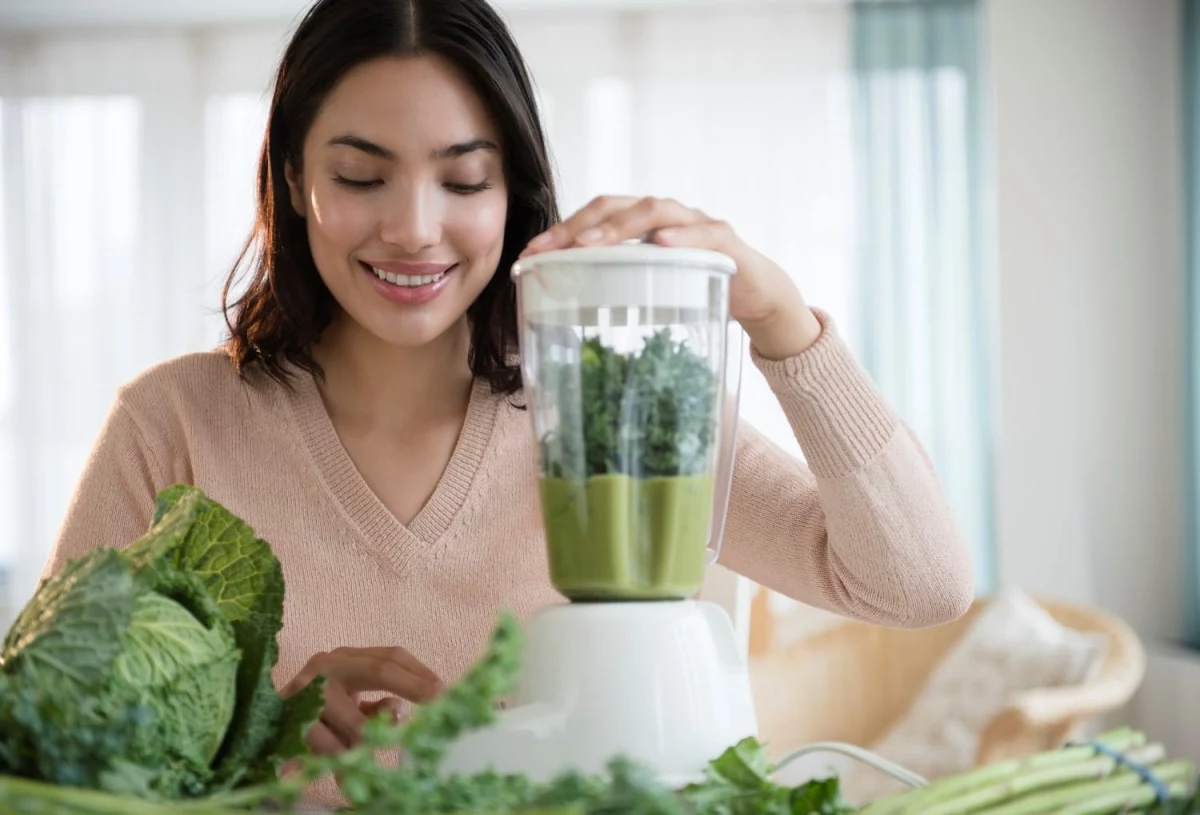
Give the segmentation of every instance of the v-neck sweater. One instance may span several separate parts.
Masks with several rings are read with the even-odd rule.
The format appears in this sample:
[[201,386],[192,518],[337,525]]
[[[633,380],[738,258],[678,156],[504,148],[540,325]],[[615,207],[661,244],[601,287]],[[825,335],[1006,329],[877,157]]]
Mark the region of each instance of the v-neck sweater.
[[344,446],[329,416],[322,396],[313,378],[294,370],[299,386],[290,396],[289,409],[299,435],[308,451],[317,474],[347,522],[356,527],[362,539],[398,573],[403,573],[432,546],[436,546],[461,511],[479,471],[496,423],[500,402],[480,378],[473,383],[463,425],[447,465],[428,500],[408,524],[401,523],[368,486]]
[[[120,388],[86,465],[45,569],[48,575],[97,545],[124,546],[148,529],[156,492],[176,482],[195,485],[249,523],[272,547],[282,565],[287,590],[276,682],[285,683],[315,654],[346,646],[402,645],[449,682],[458,677],[480,652],[501,608],[524,619],[547,604],[564,601],[551,584],[538,498],[536,449],[522,397],[494,393],[482,379],[474,383],[465,421],[448,466],[423,510],[407,525],[400,523],[368,487],[342,444],[312,377],[298,371],[290,390],[251,368],[243,379],[226,353],[218,350],[179,357],[153,367]],[[974,596],[969,553],[929,458],[853,357],[826,313],[816,312],[824,330],[815,344],[790,360],[767,360],[751,348],[752,360],[770,384],[805,456],[792,457],[744,421],[739,426],[734,472],[720,562],[737,573],[809,605],[882,625],[910,628],[941,623],[963,614]]]

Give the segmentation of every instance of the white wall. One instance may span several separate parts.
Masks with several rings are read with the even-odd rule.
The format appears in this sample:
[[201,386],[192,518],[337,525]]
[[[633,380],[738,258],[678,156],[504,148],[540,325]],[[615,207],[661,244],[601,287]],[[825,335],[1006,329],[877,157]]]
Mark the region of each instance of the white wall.
[[1163,745],[1171,756],[1200,762],[1200,682],[1200,656],[1194,650],[1161,646],[1150,651],[1146,679],[1137,696],[1127,710],[1107,724],[1132,724]]
[[1000,316],[1000,438],[997,475],[999,572],[1003,581],[1062,598],[1099,604],[1123,616],[1148,638],[1171,638],[1180,634],[1183,514],[1183,289],[1181,276],[1179,0],[992,0],[989,8],[995,101],[997,254]]

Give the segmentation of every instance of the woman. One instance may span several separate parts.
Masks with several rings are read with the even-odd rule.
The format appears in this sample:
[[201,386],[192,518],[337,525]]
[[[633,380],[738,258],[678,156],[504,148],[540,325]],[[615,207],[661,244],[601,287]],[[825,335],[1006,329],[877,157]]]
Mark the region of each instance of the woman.
[[484,0],[320,0],[300,23],[279,68],[260,162],[257,229],[244,257],[251,272],[245,293],[225,306],[232,336],[224,349],[168,361],[122,388],[82,477],[47,569],[52,572],[97,543],[125,544],[146,530],[157,490],[177,481],[194,484],[247,520],[276,549],[288,586],[277,681],[290,694],[321,674],[329,679],[323,721],[308,734],[313,750],[333,753],[357,742],[364,715],[379,706],[425,701],[470,665],[502,606],[524,615],[560,599],[549,583],[534,479],[535,453],[517,391],[515,293],[508,272],[519,255],[578,245],[610,244],[649,232],[658,243],[719,250],[738,262],[730,303],[807,456],[807,468],[747,428],[741,433],[722,563],[750,578],[811,605],[885,625],[924,627],[962,614],[973,597],[969,558],[927,458],[854,361],[826,315],[809,308],[786,274],[720,222],[673,201],[603,197],[559,223],[544,135],[523,61],[503,22]]

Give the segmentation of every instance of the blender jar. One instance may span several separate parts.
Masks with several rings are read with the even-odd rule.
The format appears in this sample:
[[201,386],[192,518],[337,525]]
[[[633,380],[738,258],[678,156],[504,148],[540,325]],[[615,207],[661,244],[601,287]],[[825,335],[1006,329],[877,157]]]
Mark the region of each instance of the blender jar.
[[704,250],[670,248],[649,244],[570,249],[531,256],[514,265],[525,394],[539,448],[541,506],[553,585],[571,601],[680,600],[695,595],[719,546],[731,479],[741,358],[740,329],[728,318],[728,289],[736,264],[727,256]]

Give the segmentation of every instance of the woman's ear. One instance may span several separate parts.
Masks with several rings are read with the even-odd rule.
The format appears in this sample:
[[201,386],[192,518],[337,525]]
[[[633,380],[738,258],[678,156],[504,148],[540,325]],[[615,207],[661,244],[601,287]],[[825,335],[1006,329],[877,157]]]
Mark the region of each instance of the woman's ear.
[[285,164],[285,178],[289,191],[289,196],[291,205],[296,214],[302,218],[306,217],[305,197],[303,193],[302,180],[295,171],[292,162],[288,160]]

